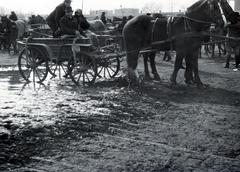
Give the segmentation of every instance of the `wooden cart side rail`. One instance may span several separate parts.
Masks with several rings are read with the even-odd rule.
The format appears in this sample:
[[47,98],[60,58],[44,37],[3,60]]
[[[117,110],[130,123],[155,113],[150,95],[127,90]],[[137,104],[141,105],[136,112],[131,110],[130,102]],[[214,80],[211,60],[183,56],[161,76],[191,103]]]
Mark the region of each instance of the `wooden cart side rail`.
[[24,47],[27,48],[34,47],[40,49],[41,51],[44,55],[45,56],[49,59],[51,59],[53,55],[53,53],[51,49],[48,45],[44,44],[36,43],[27,43],[20,41],[18,41],[18,44],[26,46]]

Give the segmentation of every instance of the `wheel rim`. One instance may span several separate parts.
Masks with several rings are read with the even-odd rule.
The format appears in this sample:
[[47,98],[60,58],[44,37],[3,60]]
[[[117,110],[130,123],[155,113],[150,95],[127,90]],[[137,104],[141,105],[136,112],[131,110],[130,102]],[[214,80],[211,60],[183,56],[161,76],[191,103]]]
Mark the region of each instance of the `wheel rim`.
[[119,70],[120,66],[120,62],[118,57],[113,58],[109,57],[107,58],[100,61],[102,61],[98,67],[98,76],[104,77],[104,78],[108,79],[112,78],[116,76]]
[[58,64],[56,61],[52,61],[52,59],[49,63],[49,67],[51,75],[54,77],[58,75],[59,75],[60,79],[62,76],[66,76],[69,72],[68,71],[68,66],[69,68],[68,63],[69,62],[65,61]]
[[39,50],[34,48],[29,48],[31,49],[24,49],[20,54],[18,62],[18,65],[20,73],[24,79],[28,82],[32,82],[30,81],[37,82],[43,82],[47,76],[48,70],[48,61],[45,60],[44,57]]
[[77,59],[75,63],[75,65],[73,61],[72,60],[72,65],[69,65],[71,69],[70,76],[74,83],[78,85],[83,84],[83,85],[87,84],[88,85],[93,84],[96,78],[96,65],[94,59],[87,55],[88,54],[79,53],[77,57]]

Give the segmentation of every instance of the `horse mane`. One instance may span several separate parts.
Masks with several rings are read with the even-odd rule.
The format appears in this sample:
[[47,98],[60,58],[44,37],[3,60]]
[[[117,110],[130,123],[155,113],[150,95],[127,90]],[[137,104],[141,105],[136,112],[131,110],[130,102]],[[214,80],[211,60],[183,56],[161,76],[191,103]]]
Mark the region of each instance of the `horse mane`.
[[240,21],[240,16],[238,12],[234,11],[227,1],[221,1],[221,3],[220,3],[223,10],[223,12],[227,20],[231,22],[233,24],[234,24]]
[[208,0],[200,0],[198,1],[189,7],[187,8],[187,12],[191,12],[195,10],[197,9],[195,8],[199,8],[203,6],[207,1]]

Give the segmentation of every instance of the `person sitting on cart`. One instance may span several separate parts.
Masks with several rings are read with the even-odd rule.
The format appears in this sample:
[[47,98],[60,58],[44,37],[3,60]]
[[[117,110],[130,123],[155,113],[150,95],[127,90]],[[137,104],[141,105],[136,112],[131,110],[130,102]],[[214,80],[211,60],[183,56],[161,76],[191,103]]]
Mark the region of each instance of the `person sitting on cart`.
[[84,34],[82,29],[80,27],[80,30],[79,30],[77,21],[73,18],[73,11],[71,7],[67,7],[65,10],[65,15],[61,18],[60,23],[61,34],[64,35],[72,35],[70,36],[74,35],[78,37],[85,36],[85,34]]
[[59,5],[54,9],[47,18],[47,23],[51,29],[53,34],[53,37],[59,37],[60,35],[60,20],[65,14],[65,10],[67,7],[71,7],[71,0],[64,0],[64,2]]
[[74,16],[73,16],[76,21],[78,25],[78,29],[80,30],[84,30],[85,31],[89,29],[90,27],[90,25],[86,18],[84,16],[81,9],[77,9],[75,12]]

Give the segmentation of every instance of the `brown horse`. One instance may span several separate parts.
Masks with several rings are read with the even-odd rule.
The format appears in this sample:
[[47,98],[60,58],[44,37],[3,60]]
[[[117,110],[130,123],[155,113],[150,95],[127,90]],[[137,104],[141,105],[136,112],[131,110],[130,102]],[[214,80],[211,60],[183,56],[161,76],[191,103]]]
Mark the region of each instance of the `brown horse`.
[[[215,23],[218,25],[223,25],[224,22],[222,16],[219,3],[219,0],[199,0],[186,10],[186,15],[181,17],[175,17],[169,20],[156,20],[154,21],[152,17],[144,15],[138,16],[129,21],[125,26],[123,32],[127,55],[128,71],[129,79],[133,81],[137,80],[136,70],[138,62],[138,57],[140,50],[146,48],[153,49],[157,49],[161,51],[174,50],[178,53],[177,54],[174,70],[170,80],[174,83],[176,83],[176,77],[179,70],[182,66],[182,60],[185,56],[186,65],[186,69],[185,74],[187,84],[190,83],[194,80],[198,85],[203,85],[200,79],[198,71],[198,53],[204,36],[199,36],[199,33],[202,31],[206,31],[210,27],[211,23]],[[189,33],[196,33],[198,36],[189,37],[185,35],[189,35]],[[161,43],[156,43],[156,41],[161,41]],[[195,77],[193,80],[193,72]]]

